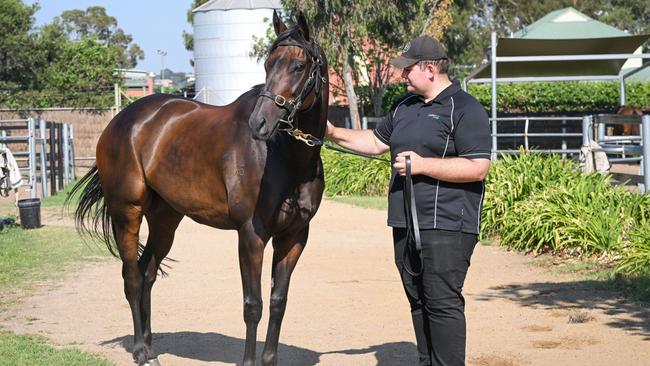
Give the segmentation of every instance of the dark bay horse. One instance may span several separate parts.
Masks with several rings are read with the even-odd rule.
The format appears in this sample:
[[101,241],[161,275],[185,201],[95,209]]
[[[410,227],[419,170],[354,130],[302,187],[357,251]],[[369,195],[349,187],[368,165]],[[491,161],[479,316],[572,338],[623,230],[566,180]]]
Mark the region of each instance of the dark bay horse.
[[[324,178],[319,146],[311,143],[323,137],[326,128],[328,96],[326,60],[320,46],[312,39],[304,16],[299,15],[297,25],[289,29],[274,13],[273,22],[277,37],[265,62],[266,82],[243,94],[231,104],[217,107],[168,95],[154,95],[138,100],[116,115],[103,132],[97,145],[96,165],[73,189],[81,193],[75,216],[79,229],[101,237],[113,254],[121,258],[125,294],[131,309],[134,327],[133,356],[138,365],[159,365],[152,348],[151,315],[151,290],[161,263],[171,248],[176,228],[184,216],[215,228],[237,230],[240,268],[243,290],[243,310],[246,333],[244,365],[255,365],[257,327],[262,314],[261,275],[264,247],[272,237],[273,257],[269,323],[262,358],[262,365],[275,365],[281,324],[285,311],[291,274],[306,244],[310,221],[319,207],[324,187]],[[150,233],[144,247],[137,241],[143,216],[147,221]]]

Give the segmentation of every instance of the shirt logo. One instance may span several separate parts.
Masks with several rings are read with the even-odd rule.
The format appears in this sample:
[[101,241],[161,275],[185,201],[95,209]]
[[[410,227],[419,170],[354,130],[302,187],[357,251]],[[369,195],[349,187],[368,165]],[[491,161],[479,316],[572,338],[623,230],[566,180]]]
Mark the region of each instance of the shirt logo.
[[436,114],[428,114],[428,116],[434,118],[432,119],[440,120],[441,118],[442,117]]

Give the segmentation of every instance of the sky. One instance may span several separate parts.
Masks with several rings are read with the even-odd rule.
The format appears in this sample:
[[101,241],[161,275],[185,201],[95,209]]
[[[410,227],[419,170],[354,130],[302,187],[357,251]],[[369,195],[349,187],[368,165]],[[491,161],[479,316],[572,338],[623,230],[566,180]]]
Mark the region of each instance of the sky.
[[[145,54],[145,60],[139,60],[136,68],[159,73],[163,62],[165,68],[177,72],[191,72],[192,68],[189,62],[193,54],[185,49],[182,36],[183,31],[192,32],[191,26],[186,20],[186,13],[192,4],[192,0],[47,0],[22,0],[26,4],[39,3],[40,8],[35,15],[37,26],[49,23],[56,17],[66,10],[78,9],[83,10],[91,6],[100,6],[105,7],[107,14],[117,19],[117,26],[133,36],[133,42],[138,44],[143,50]],[[166,56],[162,57],[158,55],[157,50],[167,51]]]

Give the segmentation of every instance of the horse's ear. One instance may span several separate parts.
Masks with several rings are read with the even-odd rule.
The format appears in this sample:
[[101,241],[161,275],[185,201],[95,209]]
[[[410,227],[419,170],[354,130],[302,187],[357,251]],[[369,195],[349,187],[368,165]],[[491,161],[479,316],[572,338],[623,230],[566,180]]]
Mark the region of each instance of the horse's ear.
[[297,21],[298,26],[305,39],[305,40],[309,41],[310,39],[309,28],[307,24],[306,18],[302,12],[299,12],[298,16]]
[[274,10],[273,15],[273,24],[276,35],[279,35],[284,32],[287,28],[285,24],[281,19],[276,10]]

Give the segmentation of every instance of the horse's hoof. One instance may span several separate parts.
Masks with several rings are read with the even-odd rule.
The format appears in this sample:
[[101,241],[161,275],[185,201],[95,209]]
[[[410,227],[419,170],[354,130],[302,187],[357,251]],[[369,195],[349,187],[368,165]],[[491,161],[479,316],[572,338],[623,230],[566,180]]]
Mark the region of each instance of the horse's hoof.
[[157,358],[154,358],[147,361],[147,362],[142,365],[143,366],[161,366],[161,365]]

